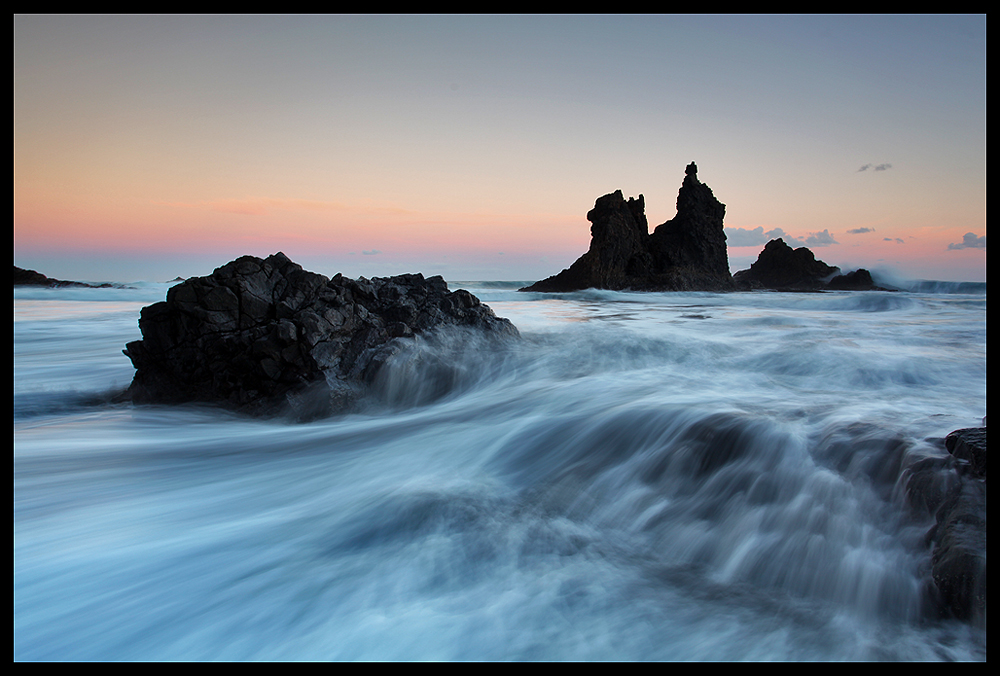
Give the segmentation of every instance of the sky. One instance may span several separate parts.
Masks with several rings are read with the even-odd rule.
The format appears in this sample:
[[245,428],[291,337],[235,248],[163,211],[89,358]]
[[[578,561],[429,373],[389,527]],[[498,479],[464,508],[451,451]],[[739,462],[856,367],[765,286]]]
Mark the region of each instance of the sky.
[[14,15],[14,263],[60,279],[131,282],[203,275],[241,255],[265,256],[280,251],[315,273],[370,277],[415,272],[458,280],[536,280],[558,273],[586,251],[591,238],[586,214],[600,196],[621,189],[626,197],[644,195],[650,230],[673,217],[685,166],[696,161],[700,178],[723,204],[732,271],[748,268],[769,239],[779,237],[846,271],[861,267],[910,279],[986,281],[986,15],[337,15],[241,16]]

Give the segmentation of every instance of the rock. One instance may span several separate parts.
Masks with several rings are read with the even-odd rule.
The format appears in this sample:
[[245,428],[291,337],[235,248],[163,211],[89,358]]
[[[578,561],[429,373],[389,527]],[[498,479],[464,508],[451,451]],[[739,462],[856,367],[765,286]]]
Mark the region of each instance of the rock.
[[932,557],[932,577],[940,595],[942,604],[949,614],[978,625],[985,625],[987,596],[986,571],[986,484],[979,481],[962,481],[959,486],[938,510]]
[[986,427],[979,428],[967,428],[954,431],[945,438],[945,446],[949,453],[958,459],[966,463],[972,476],[979,479],[986,480]]
[[739,271],[733,275],[734,282],[742,288],[784,290],[815,290],[826,287],[828,279],[839,272],[839,268],[827,264],[816,259],[813,253],[806,247],[801,247],[794,250],[780,238],[768,242],[760,253],[756,262],[747,270]]
[[733,275],[733,281],[738,288],[744,290],[764,289],[781,291],[860,290],[890,291],[875,284],[869,271],[862,268],[846,274],[838,274],[840,269],[817,259],[806,246],[793,249],[779,237],[767,243],[750,269],[739,271]]
[[724,291],[733,289],[723,224],[726,206],[717,200],[708,186],[698,182],[696,164],[688,165],[677,199],[677,216],[649,232],[643,197],[625,199],[620,190],[600,197],[586,217],[592,222],[590,249],[566,270],[520,290],[540,292],[564,292],[592,288],[620,290],[691,290]]
[[650,243],[654,261],[654,271],[652,286],[680,290],[731,290],[733,286],[728,259],[728,252],[723,224],[725,205],[718,201],[709,187],[698,180],[696,165],[692,162],[686,169],[686,174],[677,199],[677,213],[674,218],[656,227],[650,238]]
[[519,333],[509,321],[498,317],[467,290],[449,291],[443,278],[409,274],[395,277],[351,280],[338,274],[331,279],[303,269],[280,252],[263,259],[245,255],[217,269],[209,276],[191,278],[169,289],[165,301],[142,308],[139,323],[143,339],[129,343],[124,351],[137,370],[128,393],[134,403],[211,402],[254,415],[271,415],[290,409],[300,418],[308,419],[343,410],[358,398],[382,366],[399,348],[398,342],[445,326],[462,327],[493,337],[515,337]]
[[67,281],[49,278],[43,274],[33,270],[28,269],[24,269],[14,266],[14,286],[37,286],[57,288],[71,287],[88,288],[112,288],[116,286],[109,283],[93,284],[81,282]]
[[986,568],[986,474],[985,469],[986,427],[957,430],[946,437],[943,443],[952,456],[926,459],[915,465],[907,483],[907,492],[912,505],[932,508],[936,522],[926,536],[931,548],[931,573],[942,614],[969,621],[978,626],[985,626],[987,597]]
[[869,290],[878,289],[874,283],[869,271],[862,268],[847,274],[834,276],[827,285],[827,288],[833,290]]

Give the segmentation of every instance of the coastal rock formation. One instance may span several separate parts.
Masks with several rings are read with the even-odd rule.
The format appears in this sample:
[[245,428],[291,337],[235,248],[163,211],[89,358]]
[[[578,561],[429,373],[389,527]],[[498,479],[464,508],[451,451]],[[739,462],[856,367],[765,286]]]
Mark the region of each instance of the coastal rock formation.
[[959,479],[936,513],[936,524],[929,535],[934,544],[932,559],[932,575],[944,606],[955,617],[985,626],[987,586],[986,561],[986,427],[957,430],[945,438],[946,449],[959,461],[957,467]]
[[780,238],[768,242],[749,269],[740,271],[733,275],[734,282],[741,287],[783,290],[813,290],[826,286],[827,281],[839,272],[839,268],[827,264],[816,259],[813,253],[806,247],[793,249]]
[[924,458],[907,469],[906,492],[910,503],[919,511],[934,515],[935,523],[925,537],[931,548],[931,574],[936,602],[942,614],[985,626],[987,597],[986,566],[986,427],[955,430],[944,439],[943,444],[950,455]]
[[649,233],[643,197],[625,199],[620,190],[600,197],[586,217],[592,222],[590,249],[568,268],[558,274],[524,288],[520,291],[563,292],[592,288],[619,290],[692,290],[723,291],[733,289],[723,224],[726,206],[715,198],[710,188],[697,179],[697,166],[693,162],[688,166],[677,200],[677,215]]
[[124,351],[137,369],[128,393],[134,403],[212,402],[249,414],[268,415],[290,410],[299,419],[310,419],[341,410],[353,403],[380,368],[399,348],[399,342],[444,326],[462,327],[493,337],[515,337],[519,333],[509,321],[498,317],[467,290],[449,291],[443,278],[409,274],[395,277],[351,280],[339,274],[331,279],[303,269],[280,252],[263,259],[245,255],[217,269],[209,276],[191,278],[169,289],[166,300],[143,308],[138,322],[143,339],[129,343]]
[[112,288],[116,286],[109,283],[94,284],[79,282],[61,280],[50,278],[34,270],[24,269],[14,266],[14,286],[36,286],[56,288],[74,287],[85,288]]
[[785,291],[855,290],[887,290],[875,285],[869,271],[862,268],[846,274],[839,274],[841,269],[818,260],[807,247],[792,248],[780,238],[768,241],[757,260],[749,269],[739,271],[732,276],[737,288],[745,290],[762,289]]

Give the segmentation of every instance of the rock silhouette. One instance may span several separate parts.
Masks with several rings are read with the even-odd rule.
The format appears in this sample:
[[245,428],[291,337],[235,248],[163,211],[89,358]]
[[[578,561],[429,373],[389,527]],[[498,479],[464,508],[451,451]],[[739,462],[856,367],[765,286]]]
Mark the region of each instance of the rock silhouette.
[[826,286],[828,281],[841,271],[838,267],[831,266],[815,258],[814,254],[806,247],[793,249],[780,238],[769,241],[749,269],[740,271],[733,275],[733,279],[739,286],[747,288],[760,288],[780,290],[799,290],[818,289]]
[[592,224],[590,249],[568,268],[557,274],[520,290],[537,292],[564,292],[592,288],[619,290],[678,290],[726,291],[734,288],[730,272],[723,223],[726,206],[717,200],[709,187],[698,180],[696,164],[692,162],[688,167],[677,200],[677,215],[649,233],[643,197],[625,199],[620,190],[600,197],[586,217]]
[[443,278],[409,274],[395,277],[351,280],[338,274],[331,279],[303,269],[280,252],[263,259],[245,255],[217,269],[209,276],[191,278],[169,289],[166,300],[141,309],[139,323],[143,339],[129,343],[124,351],[137,370],[127,394],[134,403],[210,402],[259,416],[291,411],[296,418],[310,419],[345,409],[357,400],[381,367],[399,348],[399,342],[442,327],[462,328],[496,338],[518,336],[516,328],[466,290],[450,292]]
[[811,250],[805,247],[793,249],[779,237],[768,242],[749,269],[739,271],[732,276],[737,288],[745,290],[760,289],[787,291],[852,290],[888,290],[875,285],[869,271],[862,268],[846,274],[840,274],[840,267],[829,265],[817,259]]
[[69,281],[50,278],[43,274],[31,269],[24,269],[14,266],[14,286],[32,286],[56,288],[76,287],[81,288],[113,288],[118,285],[107,283],[94,284],[82,282]]

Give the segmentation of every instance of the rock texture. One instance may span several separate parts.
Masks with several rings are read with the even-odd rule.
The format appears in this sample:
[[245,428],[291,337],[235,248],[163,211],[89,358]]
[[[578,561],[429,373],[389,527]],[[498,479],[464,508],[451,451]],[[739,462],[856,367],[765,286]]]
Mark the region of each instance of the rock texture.
[[949,614],[985,627],[987,595],[986,544],[987,534],[986,495],[986,427],[958,430],[946,436],[945,447],[958,461],[959,480],[936,512],[936,525],[929,535],[934,544],[932,558],[932,575],[943,605]]
[[949,456],[925,458],[908,469],[906,492],[911,504],[919,511],[933,514],[935,523],[927,534],[927,541],[931,549],[931,575],[934,585],[934,598],[941,615],[958,618],[985,627],[987,598],[986,552],[987,525],[986,500],[986,427],[957,430],[949,434],[942,442]]
[[887,290],[875,285],[868,270],[859,269],[847,274],[839,274],[841,269],[818,260],[807,247],[793,249],[780,238],[768,242],[759,255],[757,261],[748,269],[733,274],[733,281],[738,288],[746,290],[761,289],[785,291],[853,290]]
[[693,290],[724,291],[733,289],[723,224],[726,206],[717,200],[709,187],[698,180],[696,166],[693,162],[688,166],[677,200],[677,215],[649,233],[643,197],[625,199],[620,190],[599,198],[586,218],[592,222],[590,249],[566,270],[520,290],[539,292],[564,292],[592,288],[619,290]]
[[269,415],[289,411],[302,420],[339,411],[352,404],[398,347],[398,341],[445,326],[462,327],[497,338],[518,336],[517,329],[464,289],[450,292],[442,277],[425,278],[419,274],[352,280],[338,274],[331,279],[304,269],[279,252],[264,259],[246,255],[215,270],[210,276],[191,278],[168,290],[166,301],[142,308],[139,323],[143,339],[129,343],[124,351],[137,370],[128,392],[134,403],[214,402],[245,413]]

